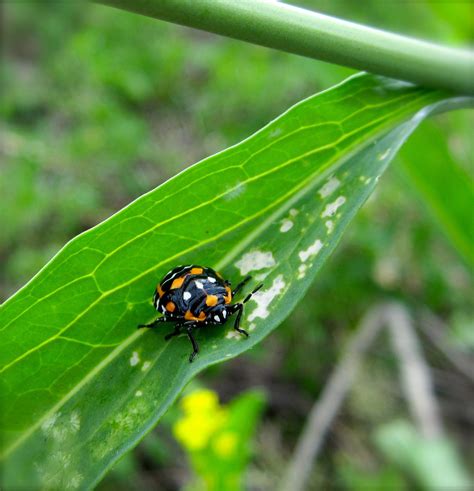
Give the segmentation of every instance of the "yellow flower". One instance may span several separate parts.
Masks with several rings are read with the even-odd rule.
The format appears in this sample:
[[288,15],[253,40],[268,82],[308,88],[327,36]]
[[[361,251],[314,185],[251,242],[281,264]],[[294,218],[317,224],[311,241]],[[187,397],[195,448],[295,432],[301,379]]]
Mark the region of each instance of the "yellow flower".
[[173,432],[178,441],[185,447],[191,451],[203,450],[208,444],[211,438],[224,423],[228,412],[219,406],[217,394],[209,390],[198,390],[184,397],[181,402],[181,405],[185,414],[181,419],[177,421],[173,427]]
[[231,431],[226,431],[216,437],[212,445],[215,452],[219,457],[223,458],[227,458],[232,457],[235,453],[237,447],[238,441],[238,433]]
[[218,398],[217,394],[211,390],[205,389],[201,389],[195,391],[188,395],[182,398],[181,402],[181,406],[185,413],[192,413],[209,411],[213,411],[219,407]]

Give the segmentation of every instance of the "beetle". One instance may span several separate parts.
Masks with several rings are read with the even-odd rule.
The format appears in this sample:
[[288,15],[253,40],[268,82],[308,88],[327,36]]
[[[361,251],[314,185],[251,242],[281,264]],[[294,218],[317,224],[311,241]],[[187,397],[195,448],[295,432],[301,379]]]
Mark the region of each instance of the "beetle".
[[184,329],[193,347],[193,351],[189,357],[191,363],[199,351],[199,347],[193,334],[193,330],[211,325],[223,325],[231,315],[237,314],[234,323],[234,329],[248,338],[248,333],[240,327],[240,323],[245,303],[264,285],[261,284],[248,294],[242,302],[231,304],[233,297],[252,279],[249,275],[232,290],[230,282],[212,268],[195,265],[177,266],[166,274],[157,286],[153,298],[153,304],[156,310],[164,315],[148,324],[140,324],[137,328],[155,328],[161,323],[174,323],[174,331],[165,336],[166,341],[182,333],[180,329]]

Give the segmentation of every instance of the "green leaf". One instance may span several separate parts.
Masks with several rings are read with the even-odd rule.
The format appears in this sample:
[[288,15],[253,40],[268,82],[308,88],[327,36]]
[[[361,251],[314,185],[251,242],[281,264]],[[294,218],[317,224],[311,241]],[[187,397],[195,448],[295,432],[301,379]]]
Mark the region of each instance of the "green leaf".
[[[2,416],[1,427],[2,455],[5,460],[4,480],[5,488],[90,488],[125,451],[132,447],[157,422],[188,381],[203,368],[246,351],[267,335],[290,313],[336,245],[349,222],[373,190],[379,176],[408,135],[431,110],[463,101],[446,99],[442,93],[363,74],[298,104],[247,140],[197,164],[136,201],[100,225],[72,240],[31,282],[3,305],[0,315],[1,337]],[[185,336],[166,343],[163,336],[171,329],[137,330],[136,326],[157,317],[150,300],[157,282],[171,268],[183,262],[214,266],[235,284],[249,272],[266,286],[247,304],[242,326],[251,333],[248,340],[233,332],[231,323],[223,327],[209,327],[196,335],[202,351],[193,364],[187,362],[191,347]]]
[[[472,204],[474,200],[474,184],[468,174],[460,167],[451,154],[445,136],[440,128],[427,120],[420,130],[414,134],[400,153],[400,167],[409,182],[419,197],[420,201],[436,223],[444,233],[459,254],[470,267],[474,266],[474,223],[472,209]],[[421,156],[419,148],[424,149]]]
[[472,482],[462,463],[460,456],[451,441],[445,437],[439,437],[435,439],[424,439],[411,424],[403,420],[390,423],[379,428],[375,434],[375,442],[387,459],[395,464],[408,474],[419,484],[422,489],[436,491],[442,489],[471,489]]

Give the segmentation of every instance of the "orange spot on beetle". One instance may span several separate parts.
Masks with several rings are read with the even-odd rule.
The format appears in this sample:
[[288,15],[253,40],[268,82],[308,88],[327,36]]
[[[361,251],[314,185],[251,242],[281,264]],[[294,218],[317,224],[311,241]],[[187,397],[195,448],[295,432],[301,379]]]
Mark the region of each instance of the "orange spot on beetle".
[[187,320],[201,321],[205,320],[206,316],[204,312],[200,312],[198,316],[194,316],[190,310],[187,310],[184,317]]
[[174,312],[176,308],[176,305],[172,302],[171,301],[166,304],[166,310],[170,312]]
[[171,289],[176,289],[181,287],[184,281],[185,277],[179,277],[174,280],[171,285]]
[[193,274],[201,274],[203,273],[203,269],[199,267],[195,267],[191,269],[190,273]]
[[229,304],[231,302],[232,296],[232,292],[229,286],[226,285],[225,288],[227,293],[228,294],[224,296],[225,304]]
[[209,306],[213,306],[217,305],[218,301],[218,297],[215,295],[208,295],[206,298],[206,305]]
[[161,287],[161,284],[157,286],[157,291],[160,298],[163,296],[164,292]]

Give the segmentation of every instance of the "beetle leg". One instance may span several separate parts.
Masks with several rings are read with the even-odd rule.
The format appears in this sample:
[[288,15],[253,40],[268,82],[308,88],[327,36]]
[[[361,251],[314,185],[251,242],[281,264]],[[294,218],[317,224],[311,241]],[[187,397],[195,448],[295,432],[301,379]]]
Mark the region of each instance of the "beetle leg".
[[[244,329],[240,328],[240,323],[244,308],[244,304],[249,301],[253,294],[255,293],[263,287],[263,284],[258,285],[251,293],[249,293],[242,303],[233,304],[231,314],[237,312],[237,316],[234,325],[234,329],[247,337],[250,335]],[[250,277],[246,278],[243,283],[246,283]],[[239,284],[237,288],[239,288]]]
[[242,282],[240,282],[232,292],[232,296],[234,296],[244,287],[247,282],[251,280],[252,277],[251,276],[247,276]]
[[234,314],[237,310],[237,316],[234,323],[234,329],[247,337],[249,337],[249,335],[244,329],[240,328],[240,323],[243,312],[244,307],[242,303],[238,303],[234,305]]
[[192,362],[199,351],[199,347],[192,333],[192,328],[193,330],[194,325],[190,325],[187,329],[187,334],[193,346],[193,351],[189,357],[189,362],[191,363]]
[[144,328],[142,327],[149,328],[154,328],[160,323],[164,322],[168,322],[168,320],[164,316],[155,320],[148,324],[141,324],[136,327],[139,328]]
[[263,287],[263,284],[261,284],[255,288],[252,292],[248,294],[246,298],[244,299],[242,303],[244,304],[250,300],[250,299],[253,295],[254,294]]
[[180,333],[180,329],[182,325],[183,324],[175,324],[173,332],[167,334],[164,339],[167,341],[173,337],[179,335]]

